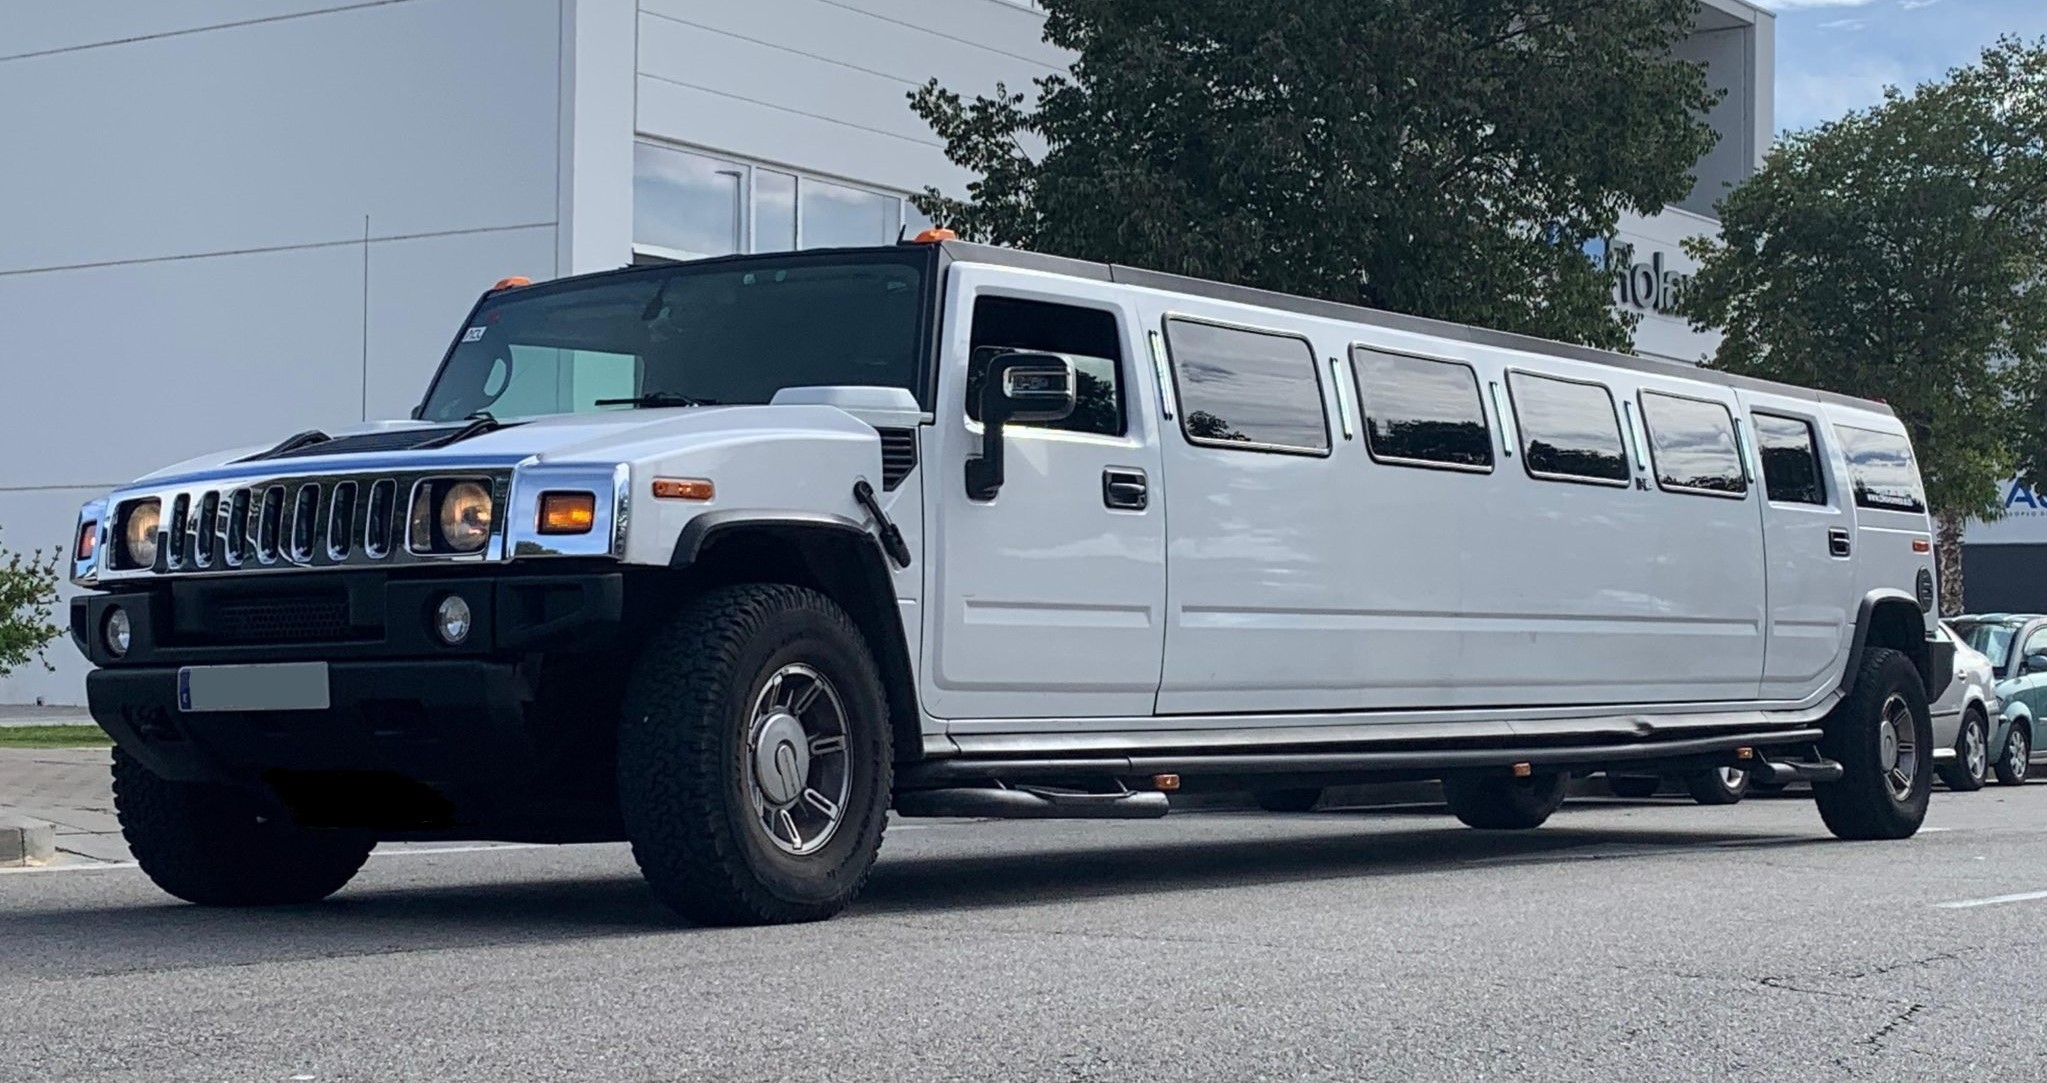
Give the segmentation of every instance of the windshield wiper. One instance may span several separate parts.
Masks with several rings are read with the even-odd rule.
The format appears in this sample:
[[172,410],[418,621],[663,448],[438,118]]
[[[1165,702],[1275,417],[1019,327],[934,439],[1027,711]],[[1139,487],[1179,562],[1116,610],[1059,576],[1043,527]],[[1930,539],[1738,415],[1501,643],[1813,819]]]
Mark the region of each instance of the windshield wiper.
[[468,416],[466,426],[447,435],[415,446],[415,450],[445,447],[502,427],[503,423],[499,421],[487,411],[478,411]]
[[722,405],[718,400],[697,398],[673,391],[657,391],[634,397],[602,399],[595,400],[593,405],[600,406],[624,405],[639,408],[653,408],[683,406],[693,407]]

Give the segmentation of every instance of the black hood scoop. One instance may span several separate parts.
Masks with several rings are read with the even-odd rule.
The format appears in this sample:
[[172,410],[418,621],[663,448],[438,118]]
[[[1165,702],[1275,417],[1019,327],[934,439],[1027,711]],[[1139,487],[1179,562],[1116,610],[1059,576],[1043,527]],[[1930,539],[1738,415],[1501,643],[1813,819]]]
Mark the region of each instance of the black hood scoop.
[[471,423],[465,422],[459,425],[380,431],[336,438],[317,431],[300,433],[267,450],[238,461],[253,462],[352,453],[365,453],[408,450],[433,445],[469,428]]

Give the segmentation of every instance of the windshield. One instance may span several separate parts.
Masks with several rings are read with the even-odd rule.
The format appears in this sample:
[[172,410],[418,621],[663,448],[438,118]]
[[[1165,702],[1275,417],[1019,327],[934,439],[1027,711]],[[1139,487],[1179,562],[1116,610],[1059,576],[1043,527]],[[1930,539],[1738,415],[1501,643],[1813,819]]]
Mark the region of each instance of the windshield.
[[1986,656],[1997,669],[2005,668],[2014,635],[2018,629],[2017,625],[1989,622],[1955,622],[1952,627],[1956,634],[1971,648]]
[[919,354],[925,251],[910,249],[859,254],[801,255],[666,266],[588,280],[512,289],[486,299],[462,333],[437,377],[419,415],[427,421],[456,421],[485,410],[500,420],[565,413],[690,404],[765,404],[782,388],[825,385],[881,385],[921,391]]

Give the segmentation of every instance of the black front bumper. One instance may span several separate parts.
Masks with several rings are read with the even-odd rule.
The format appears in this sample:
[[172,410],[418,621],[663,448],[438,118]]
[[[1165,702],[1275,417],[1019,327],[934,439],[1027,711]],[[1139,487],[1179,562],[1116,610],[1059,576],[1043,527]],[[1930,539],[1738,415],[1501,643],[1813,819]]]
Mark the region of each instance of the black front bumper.
[[[247,784],[276,780],[279,772],[345,772],[387,774],[453,794],[515,788],[558,767],[562,751],[604,714],[602,666],[623,622],[624,577],[613,572],[570,575],[477,574],[418,578],[380,575],[280,575],[181,583],[75,598],[70,609],[73,638],[99,668],[88,676],[88,701],[94,718],[124,750],[167,779]],[[182,667],[306,661],[327,664],[329,705],[325,710],[185,711],[179,708],[179,674]],[[242,633],[279,625],[273,616],[242,629],[220,616],[235,609],[276,605],[287,618],[300,603],[320,639],[288,624],[268,643]],[[475,617],[466,641],[450,647],[435,636],[430,614],[449,593],[463,596]],[[133,631],[130,649],[116,659],[102,640],[113,607],[127,611]]]

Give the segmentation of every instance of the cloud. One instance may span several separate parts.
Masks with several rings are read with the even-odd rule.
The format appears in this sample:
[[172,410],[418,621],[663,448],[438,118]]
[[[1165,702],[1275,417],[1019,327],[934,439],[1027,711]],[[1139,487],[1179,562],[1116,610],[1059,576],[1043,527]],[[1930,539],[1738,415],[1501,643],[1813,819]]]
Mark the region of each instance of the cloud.
[[1900,7],[1905,10],[1914,10],[1931,6],[1942,1],[1940,0],[1900,0]]
[[1885,87],[1909,82],[1908,75],[1902,65],[1888,57],[1862,55],[1838,66],[1829,65],[1780,70],[1776,83],[1776,114],[1779,127],[1798,128],[1839,117],[1852,110],[1866,107],[1880,100]]
[[1857,31],[1867,28],[1868,20],[1855,18],[1842,18],[1817,24],[1817,29],[1828,30],[1836,30]]

